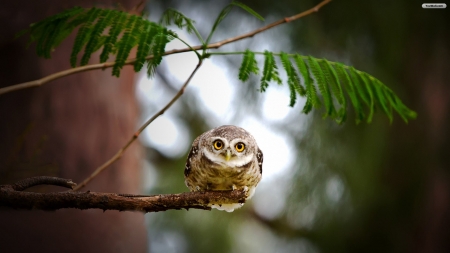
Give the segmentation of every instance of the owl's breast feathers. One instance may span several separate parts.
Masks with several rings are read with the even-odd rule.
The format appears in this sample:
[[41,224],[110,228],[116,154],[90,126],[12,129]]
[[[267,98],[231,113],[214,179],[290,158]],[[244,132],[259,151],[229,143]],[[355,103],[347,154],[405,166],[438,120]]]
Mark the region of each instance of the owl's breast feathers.
[[187,186],[192,190],[231,190],[233,187],[242,188],[246,186],[250,188],[256,186],[259,182],[261,178],[262,166],[262,153],[259,149],[255,156],[251,156],[249,160],[244,163],[233,163],[234,161],[228,164],[226,163],[212,161],[205,153],[196,146],[193,146],[188,157],[185,168],[185,181]]

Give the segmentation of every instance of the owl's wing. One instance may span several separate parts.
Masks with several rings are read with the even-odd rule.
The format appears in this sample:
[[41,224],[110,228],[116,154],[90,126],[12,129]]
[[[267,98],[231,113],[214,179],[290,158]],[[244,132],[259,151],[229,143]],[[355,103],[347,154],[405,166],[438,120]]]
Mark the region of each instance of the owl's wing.
[[256,155],[260,171],[261,175],[262,173],[262,169],[263,159],[263,155],[262,151],[258,148],[257,153]]
[[197,155],[198,151],[198,142],[199,144],[198,138],[196,138],[193,143],[190,151],[186,161],[184,173],[185,177],[186,177],[190,174],[191,170],[191,160]]

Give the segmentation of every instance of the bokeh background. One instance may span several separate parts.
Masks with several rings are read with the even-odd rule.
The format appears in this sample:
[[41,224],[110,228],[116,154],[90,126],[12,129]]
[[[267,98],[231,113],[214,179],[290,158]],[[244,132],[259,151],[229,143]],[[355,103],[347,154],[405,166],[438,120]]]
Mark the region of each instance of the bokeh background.
[[[154,194],[188,191],[184,184],[183,169],[188,150],[194,138],[206,130],[225,124],[241,125],[254,135],[264,154],[263,178],[253,199],[232,213],[196,210],[171,211],[150,214],[65,210],[54,212],[0,211],[0,244],[11,253],[32,249],[95,252],[371,252],[450,252],[450,140],[448,131],[450,124],[450,47],[448,10],[425,10],[419,1],[347,1],[333,1],[317,13],[240,42],[222,47],[220,51],[264,50],[297,53],[341,62],[372,74],[394,90],[406,105],[418,113],[418,118],[406,124],[397,116],[392,123],[379,111],[371,124],[356,124],[351,109],[347,122],[341,125],[322,117],[323,110],[301,115],[304,100],[299,100],[293,108],[288,107],[289,95],[287,86],[271,85],[266,93],[259,93],[258,76],[243,84],[237,78],[241,56],[214,56],[206,61],[184,94],[171,109],[155,121],[120,161],[96,179],[87,189],[102,191]],[[80,181],[96,167],[115,153],[139,125],[161,108],[177,91],[196,64],[195,54],[191,53],[166,57],[153,79],[148,79],[144,73],[134,74],[126,67],[120,79],[109,77],[110,71],[94,71],[64,78],[39,88],[0,96],[0,162],[1,184],[32,175],[56,175]],[[5,56],[1,66],[4,86],[31,80],[67,68],[71,45],[69,41],[55,51],[52,60],[36,59],[33,51],[23,49],[24,41],[11,41],[12,35],[30,23],[74,5],[116,7],[118,2],[106,1],[30,2],[26,5],[5,1],[0,12],[3,28],[0,49]],[[320,1],[242,1],[267,19],[262,22],[237,9],[233,10],[218,29],[212,42],[231,37],[310,8]],[[206,37],[216,16],[229,1],[198,1],[150,1],[145,7],[150,19],[156,21],[167,7],[175,8],[194,20],[201,34]],[[180,36],[193,45],[199,44],[193,36],[177,30]],[[121,2],[119,8],[131,9],[138,1]],[[174,41],[166,49],[185,47]]]

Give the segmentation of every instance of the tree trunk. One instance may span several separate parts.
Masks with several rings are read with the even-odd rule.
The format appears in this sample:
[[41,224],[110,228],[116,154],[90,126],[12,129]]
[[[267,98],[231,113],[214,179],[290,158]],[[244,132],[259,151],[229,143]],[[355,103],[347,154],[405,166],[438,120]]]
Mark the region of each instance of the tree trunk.
[[[0,96],[0,184],[10,183],[29,176],[50,175],[73,179],[74,182],[80,182],[114,154],[134,133],[138,116],[138,106],[134,94],[135,75],[130,66],[124,68],[120,78],[111,77],[111,69],[86,72],[62,78],[48,83],[41,87],[18,91]],[[0,247],[2,252],[145,252],[147,247],[144,215],[140,213],[109,211],[97,211],[61,210],[57,212],[0,210]],[[2,82],[2,87],[36,79],[58,71],[70,68],[69,59],[74,36],[55,50],[50,60],[37,58],[33,44],[27,51],[25,38],[13,40],[15,33],[48,16],[77,5],[91,8],[92,1],[33,1],[3,1],[0,8],[0,20],[3,25],[0,39]],[[121,159],[93,180],[83,190],[126,193],[139,193],[142,150],[136,142],[127,151]],[[115,1],[95,1],[97,7],[115,8]],[[53,187],[39,187],[30,190],[39,191],[61,191],[65,189]],[[125,1],[122,7],[130,11],[139,1]],[[94,55],[91,62],[98,62],[98,55]]]

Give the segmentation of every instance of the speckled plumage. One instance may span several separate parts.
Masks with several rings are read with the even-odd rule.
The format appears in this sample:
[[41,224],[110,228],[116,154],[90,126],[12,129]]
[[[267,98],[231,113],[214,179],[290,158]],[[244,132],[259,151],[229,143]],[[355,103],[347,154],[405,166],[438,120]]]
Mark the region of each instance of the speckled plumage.
[[[214,191],[240,189],[248,189],[248,199],[252,197],[256,187],[261,179],[262,173],[263,154],[252,135],[242,128],[230,125],[225,125],[210,130],[197,137],[194,141],[186,162],[184,174],[187,187],[192,191]],[[236,204],[220,205],[213,205],[212,207],[222,210],[231,211],[243,205],[237,203]],[[221,149],[217,150],[214,146],[215,141],[220,141],[223,145]],[[246,145],[243,151],[239,152],[237,147],[238,143]]]

